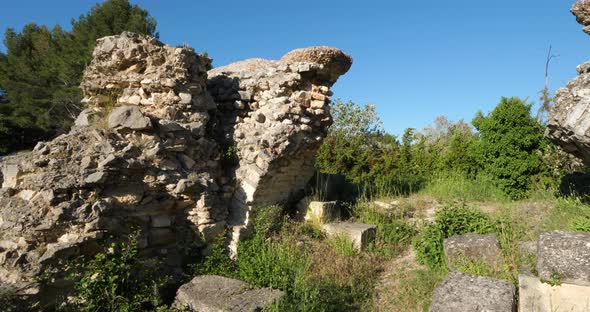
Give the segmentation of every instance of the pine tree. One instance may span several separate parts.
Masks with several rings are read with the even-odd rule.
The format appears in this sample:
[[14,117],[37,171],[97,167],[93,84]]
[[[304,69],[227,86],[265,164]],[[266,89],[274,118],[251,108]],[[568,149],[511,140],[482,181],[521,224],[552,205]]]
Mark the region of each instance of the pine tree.
[[59,26],[50,29],[43,25],[27,24],[20,33],[10,28],[6,31],[4,42],[8,52],[0,54],[0,153],[4,154],[31,147],[38,141],[50,139],[55,134],[66,131],[81,108],[80,104],[81,94],[79,87],[85,66],[90,62],[96,39],[104,36],[117,34],[127,31],[156,36],[156,22],[147,11],[136,5],[132,6],[127,0],[109,0],[93,7],[89,13],[81,16],[76,20],[72,20],[72,31],[66,32]]

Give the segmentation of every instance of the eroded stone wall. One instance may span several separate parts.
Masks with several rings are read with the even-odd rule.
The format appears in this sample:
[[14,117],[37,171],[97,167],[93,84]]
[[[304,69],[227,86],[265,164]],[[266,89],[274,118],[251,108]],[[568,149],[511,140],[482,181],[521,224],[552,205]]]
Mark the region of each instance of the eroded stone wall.
[[[586,165],[590,165],[590,62],[577,66],[578,77],[568,82],[567,86],[558,90],[554,98],[554,104],[549,113],[546,134],[547,137],[560,146],[566,151],[582,159]],[[584,0],[575,3],[571,10],[579,23],[585,26],[584,31],[587,32],[590,25],[590,1]]]
[[293,192],[302,189],[313,175],[315,155],[332,122],[329,109],[330,97],[332,93],[329,89],[339,76],[349,70],[352,62],[351,58],[339,50],[325,46],[292,51],[279,61],[252,59],[214,69],[209,72],[209,89],[218,105],[222,120],[224,140],[234,147],[239,161],[235,169],[236,189],[232,199],[229,222],[232,227],[232,246],[235,252],[235,244],[245,227],[254,208],[267,206],[287,200]]
[[[167,46],[152,38],[129,33],[98,39],[92,62],[85,71],[82,88],[88,108],[81,113],[71,131],[49,142],[39,143],[33,151],[10,156],[2,161],[4,181],[0,194],[0,283],[19,294],[53,300],[57,289],[67,289],[68,283],[60,273],[67,258],[84,254],[89,256],[99,250],[98,240],[107,236],[123,237],[138,230],[141,256],[161,258],[172,273],[177,272],[190,255],[189,250],[197,250],[229,228],[231,241],[235,244],[248,223],[248,218],[254,208],[283,202],[295,191],[302,188],[313,173],[313,158],[331,122],[329,111],[330,86],[351,67],[351,58],[337,49],[321,47],[295,50],[279,61],[250,60],[207,71],[210,60],[189,48]],[[39,281],[39,276],[56,273],[50,281]]]

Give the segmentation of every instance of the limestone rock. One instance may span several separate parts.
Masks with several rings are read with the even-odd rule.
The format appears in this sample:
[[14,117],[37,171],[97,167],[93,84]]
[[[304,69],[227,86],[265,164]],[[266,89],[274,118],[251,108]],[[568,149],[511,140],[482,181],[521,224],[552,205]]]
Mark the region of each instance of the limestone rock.
[[139,109],[135,106],[119,106],[113,110],[109,116],[108,123],[108,128],[114,128],[121,127],[130,129],[135,130],[143,130],[151,128],[151,122],[149,118],[144,116]]
[[270,289],[271,288],[254,289],[247,284],[241,281],[219,276],[206,275],[194,277],[189,283],[183,285],[178,289],[174,304],[178,308],[189,308],[190,311],[207,312],[229,311],[236,312],[242,312],[261,311],[281,299],[285,295],[282,291]]
[[[0,193],[0,285],[18,289],[20,294],[31,294],[42,308],[54,303],[54,292],[66,297],[69,288],[50,279],[41,289],[36,282],[40,274],[61,270],[68,257],[91,256],[99,251],[97,240],[105,234],[119,239],[127,237],[135,226],[141,230],[139,242],[142,257],[162,259],[161,274],[177,272],[188,261],[186,249],[201,253],[204,244],[213,241],[229,227],[233,247],[242,233],[246,233],[249,217],[256,208],[281,203],[304,187],[314,173],[314,157],[332,121],[329,113],[330,87],[350,66],[350,58],[333,48],[325,54],[314,52],[310,56],[290,57],[282,61],[249,60],[207,71],[210,59],[195,52],[192,48],[168,46],[151,37],[126,32],[119,35],[98,39],[91,63],[86,68],[81,86],[88,109],[80,115],[78,125],[51,141],[38,144],[34,150],[2,158],[3,188]],[[309,104],[313,101],[322,109],[312,109]]]
[[[237,228],[231,231],[233,242],[238,241],[240,233],[246,233],[241,229],[248,225],[249,215],[258,207],[264,207],[285,201],[298,191],[302,190],[314,173],[314,157],[322,142],[332,121],[328,108],[331,94],[330,88],[340,75],[344,74],[351,66],[353,60],[341,51],[333,48],[317,47],[293,51],[278,61],[258,59],[251,59],[216,68],[208,72],[209,78],[208,89],[217,104],[221,119],[218,124],[227,125],[218,135],[230,139],[234,144],[238,161],[235,169],[236,183],[232,201],[229,225]],[[311,108],[312,100],[315,104],[316,109]]]
[[314,47],[298,49],[290,52],[281,58],[281,62],[286,63],[291,63],[300,62],[321,64],[330,74],[329,79],[335,82],[337,78],[347,72],[350,68],[352,64],[352,58],[340,50],[335,48],[322,46],[320,47]]
[[315,221],[321,223],[327,223],[334,222],[339,220],[341,216],[340,205],[335,201],[325,202],[313,201],[309,203],[306,215],[305,216],[305,220],[310,221]]
[[519,311],[524,312],[550,312],[559,311],[582,312],[590,311],[590,286],[585,286],[574,285],[568,284],[564,284],[552,286],[543,282],[538,278],[529,273],[521,273],[519,276]]
[[348,238],[352,241],[354,247],[359,251],[365,250],[371,242],[375,241],[377,228],[375,225],[357,223],[343,222],[341,223],[331,223],[322,225],[322,230],[326,233],[328,237],[344,236]]
[[444,240],[444,251],[446,256],[449,269],[453,270],[455,267],[455,263],[460,262],[463,260],[482,262],[494,269],[500,265],[502,256],[499,243],[495,234],[482,235],[471,233],[469,234],[452,236]]
[[458,272],[451,272],[439,286],[435,290],[429,312],[455,312],[462,311],[495,312],[512,312],[515,304],[514,293],[515,295],[515,287],[505,282],[485,277]]
[[579,0],[572,6],[571,11],[576,17],[577,22],[584,26],[583,31],[590,34],[590,1],[586,0]]
[[544,232],[539,235],[538,244],[537,262],[536,266],[540,279],[551,280],[557,279],[562,282],[585,286],[590,286],[590,233],[577,233],[558,231],[552,232]]

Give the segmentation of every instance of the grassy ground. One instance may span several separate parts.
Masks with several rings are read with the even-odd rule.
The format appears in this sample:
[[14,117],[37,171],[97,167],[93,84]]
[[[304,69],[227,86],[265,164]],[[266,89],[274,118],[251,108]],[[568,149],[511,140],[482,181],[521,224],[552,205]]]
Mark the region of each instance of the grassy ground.
[[[214,253],[200,265],[195,274],[218,274],[238,278],[257,286],[278,288],[287,292],[287,298],[270,310],[276,311],[427,311],[433,291],[447,274],[446,264],[441,249],[443,237],[469,232],[496,233],[501,245],[502,258],[498,266],[492,268],[481,263],[465,260],[456,264],[459,271],[498,278],[517,284],[519,268],[534,266],[534,258],[522,252],[521,244],[535,241],[539,232],[547,230],[585,230],[585,219],[590,220],[590,206],[577,199],[553,197],[550,192],[538,192],[523,200],[511,201],[487,180],[463,181],[456,178],[441,177],[430,182],[419,192],[404,197],[385,192],[372,198],[365,197],[345,207],[352,221],[374,224],[378,227],[377,240],[365,251],[357,252],[345,237],[326,238],[314,223],[303,223],[290,220],[280,213],[280,208],[262,208],[256,218],[254,236],[240,245],[238,261],[233,262],[221,252]],[[375,205],[376,200],[393,205]],[[426,245],[416,245],[421,239]],[[413,246],[422,246],[416,252]],[[433,262],[425,259],[440,259]]]

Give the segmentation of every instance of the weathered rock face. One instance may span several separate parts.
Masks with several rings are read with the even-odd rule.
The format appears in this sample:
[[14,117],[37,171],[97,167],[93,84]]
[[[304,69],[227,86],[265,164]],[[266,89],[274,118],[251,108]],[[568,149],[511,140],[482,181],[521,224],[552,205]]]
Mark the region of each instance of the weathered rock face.
[[458,272],[450,272],[443,282],[435,289],[431,305],[429,311],[434,312],[476,311],[503,312],[510,312],[514,311],[515,302],[514,298],[515,288],[514,286],[503,281],[497,280],[491,278]]
[[219,276],[204,275],[196,277],[188,283],[183,285],[178,289],[174,305],[177,308],[200,312],[215,312],[219,311],[240,312],[261,311],[271,306],[278,301],[284,296],[284,292],[268,288],[256,289],[241,281]]
[[590,1],[586,0],[579,0],[572,6],[571,11],[576,17],[578,23],[579,23],[584,26],[583,31],[590,34]]
[[328,106],[331,84],[350,67],[352,59],[337,49],[321,48],[303,49],[280,61],[254,60],[241,62],[207,72],[210,60],[187,47],[177,48],[167,46],[152,38],[129,33],[98,39],[92,62],[86,70],[82,87],[88,107],[78,118],[72,130],[50,142],[40,143],[33,151],[8,157],[2,163],[4,179],[0,195],[0,284],[11,285],[20,294],[43,294],[52,286],[36,283],[38,275],[57,269],[67,257],[97,252],[96,240],[106,235],[124,236],[138,229],[143,256],[162,256],[170,267],[178,267],[183,263],[186,249],[197,248],[224,232],[228,224],[236,227],[239,234],[246,225],[252,209],[282,201],[307,182],[313,172],[313,158],[331,122]]
[[331,93],[330,88],[339,76],[347,71],[352,63],[351,58],[340,50],[324,47],[294,50],[279,61],[255,59],[243,61],[209,71],[209,82],[208,87],[218,106],[221,138],[227,145],[234,146],[239,161],[235,169],[236,189],[232,201],[231,215],[229,221],[233,227],[232,248],[235,252],[235,244],[247,224],[253,208],[267,206],[287,199],[295,190],[302,189],[314,172],[314,159],[329,126],[332,122],[329,107]]
[[[547,126],[546,135],[549,139],[563,147],[564,150],[582,159],[586,165],[590,165],[590,118],[588,114],[590,113],[590,63],[585,63],[577,67],[578,77],[570,81],[567,86],[558,90],[554,98],[554,104],[549,113],[549,118]],[[586,0],[582,0],[575,3],[571,11],[576,17],[578,22],[584,26],[584,31],[588,33],[590,30],[590,1]]]
[[537,263],[536,265],[539,277],[545,280],[551,280],[557,278],[562,282],[584,286],[590,286],[590,233],[575,233],[569,232],[556,231],[540,233],[538,243]]

